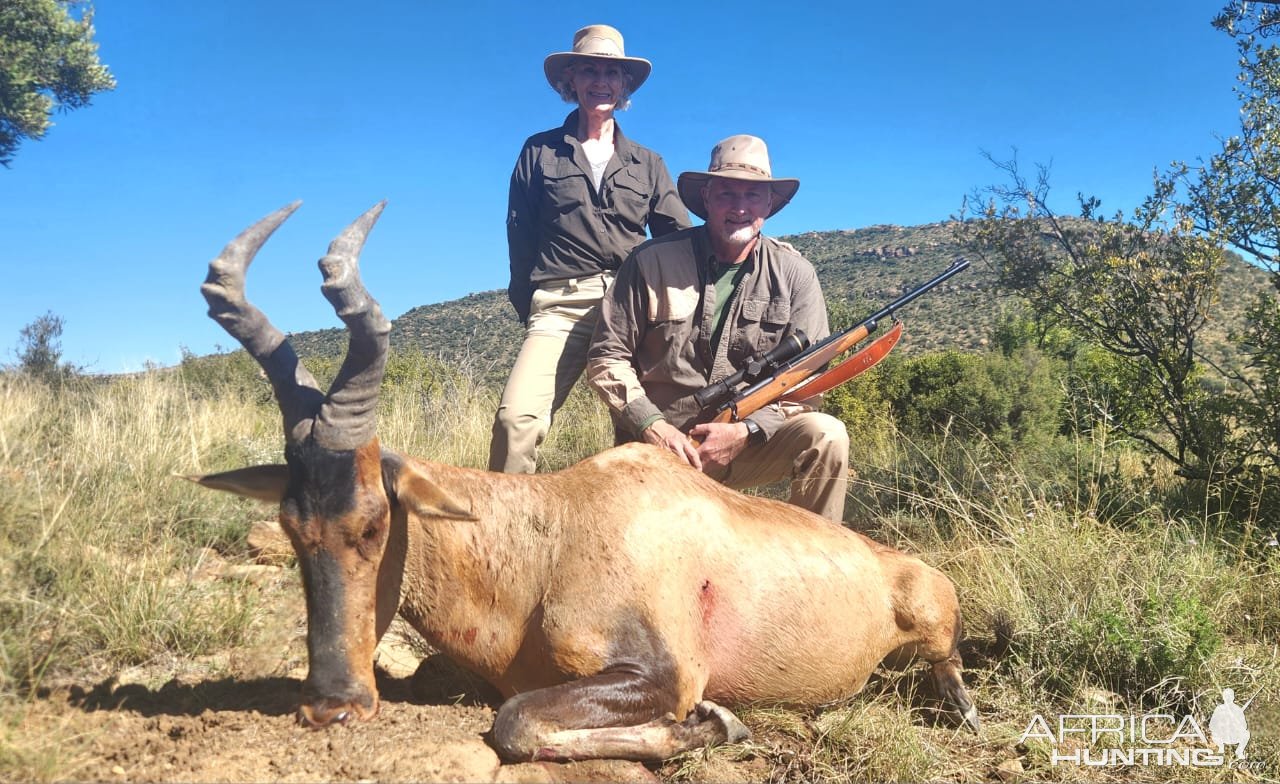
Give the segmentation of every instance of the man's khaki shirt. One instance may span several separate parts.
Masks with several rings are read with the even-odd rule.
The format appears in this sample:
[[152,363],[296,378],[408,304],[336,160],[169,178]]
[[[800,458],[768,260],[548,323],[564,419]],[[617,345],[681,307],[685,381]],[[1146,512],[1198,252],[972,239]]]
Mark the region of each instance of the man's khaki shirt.
[[511,277],[507,294],[522,322],[527,321],[533,292],[539,283],[588,276],[617,269],[630,251],[646,239],[646,226],[655,238],[690,226],[688,215],[661,156],[629,140],[615,124],[614,153],[601,178],[601,188],[595,188],[589,163],[577,136],[578,110],[569,114],[563,126],[531,136],[522,148],[510,181],[507,227]]
[[[705,226],[700,226],[642,244],[625,261],[604,300],[588,357],[587,378],[620,422],[637,438],[643,425],[659,412],[669,423],[686,432],[701,413],[691,395],[711,382],[727,377],[753,357],[776,346],[788,328],[801,329],[815,343],[829,334],[826,305],[812,265],[790,246],[762,235],[750,256],[741,263],[748,266],[728,306],[723,335],[716,350],[710,345],[716,292],[711,270],[713,255]],[[749,415],[770,437],[786,416],[776,404]]]

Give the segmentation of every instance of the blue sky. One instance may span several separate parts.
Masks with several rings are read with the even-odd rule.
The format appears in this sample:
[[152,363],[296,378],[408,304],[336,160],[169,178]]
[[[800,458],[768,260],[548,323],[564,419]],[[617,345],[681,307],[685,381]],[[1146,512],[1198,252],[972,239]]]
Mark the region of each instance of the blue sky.
[[1137,206],[1158,166],[1208,156],[1237,123],[1234,45],[1208,24],[1221,2],[1028,2],[798,3],[549,3],[236,0],[169,4],[148,0],[98,0],[95,22],[101,55],[120,85],[83,110],[59,115],[46,139],[21,146],[10,170],[0,169],[0,255],[6,283],[0,287],[0,362],[12,362],[20,328],[50,309],[65,319],[64,357],[99,373],[177,362],[182,345],[200,354],[232,342],[207,316],[198,290],[209,260],[246,225],[297,198],[304,205],[263,250],[249,274],[249,296],[285,332],[339,325],[321,294],[315,262],[343,226],[381,198],[390,202],[361,259],[366,284],[391,318],[415,307],[507,285],[504,213],[508,177],[520,145],[533,132],[559,125],[568,109],[545,83],[540,63],[547,54],[568,49],[574,29],[591,22],[611,23],[624,32],[628,54],[652,59],[655,71],[619,120],[626,134],[663,155],[672,173],[706,167],[712,144],[733,133],[753,133],[768,141],[776,175],[801,179],[798,197],[765,227],[770,234],[946,220],[973,187],[1000,181],[981,150],[1006,158],[1015,147],[1024,165],[1052,162],[1055,208],[1069,213],[1077,190],[1100,196],[1106,212]]

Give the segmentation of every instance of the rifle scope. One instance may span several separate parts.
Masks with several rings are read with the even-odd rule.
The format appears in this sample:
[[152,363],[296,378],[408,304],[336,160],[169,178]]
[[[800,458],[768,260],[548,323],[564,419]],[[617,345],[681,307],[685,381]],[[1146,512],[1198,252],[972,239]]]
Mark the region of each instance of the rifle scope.
[[779,344],[769,351],[755,357],[742,369],[720,381],[712,383],[694,393],[694,399],[700,408],[705,409],[721,405],[735,395],[734,388],[742,383],[752,384],[776,371],[778,367],[806,350],[810,344],[810,340],[803,330],[797,329],[785,334]]

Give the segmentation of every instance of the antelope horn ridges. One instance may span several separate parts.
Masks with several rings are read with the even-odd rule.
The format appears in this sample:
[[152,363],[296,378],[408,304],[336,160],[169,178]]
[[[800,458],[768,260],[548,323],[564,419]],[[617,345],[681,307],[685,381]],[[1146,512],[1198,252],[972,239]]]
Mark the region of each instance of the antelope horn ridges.
[[366,290],[360,278],[358,259],[366,238],[385,206],[384,201],[375,205],[354,222],[333,241],[319,265],[324,277],[322,291],[348,328],[349,340],[347,354],[318,414],[313,433],[318,443],[331,449],[352,449],[370,440],[376,429],[375,412],[388,349],[391,326],[376,300]]
[[305,427],[318,408],[322,398],[315,379],[298,360],[296,354],[281,332],[245,297],[245,279],[248,266],[269,237],[302,203],[297,200],[258,221],[225,247],[219,256],[210,262],[208,275],[200,290],[209,304],[209,315],[240,343],[263,369],[272,385],[283,416],[286,438],[294,442],[304,435]]

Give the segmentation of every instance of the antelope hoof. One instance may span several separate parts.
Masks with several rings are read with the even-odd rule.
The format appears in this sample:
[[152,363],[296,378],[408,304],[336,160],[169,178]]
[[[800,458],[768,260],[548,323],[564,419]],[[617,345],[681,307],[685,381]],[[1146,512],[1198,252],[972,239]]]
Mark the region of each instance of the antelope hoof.
[[962,717],[965,724],[976,734],[981,734],[981,722],[976,707],[970,704],[969,708],[962,713]]
[[750,738],[750,731],[731,711],[709,700],[702,700],[695,705],[694,714],[699,722],[706,721],[711,721],[715,723],[722,734],[724,743],[740,743]]

